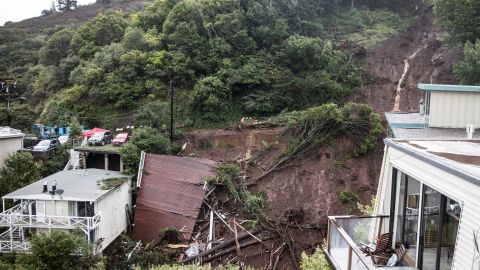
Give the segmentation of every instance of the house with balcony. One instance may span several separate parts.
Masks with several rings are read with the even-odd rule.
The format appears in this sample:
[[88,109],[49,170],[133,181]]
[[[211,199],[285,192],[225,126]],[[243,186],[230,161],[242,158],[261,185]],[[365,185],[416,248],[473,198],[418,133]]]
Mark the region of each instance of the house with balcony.
[[2,167],[5,161],[9,155],[23,148],[23,138],[26,136],[19,130],[8,127],[0,127],[0,167]]
[[400,263],[402,269],[434,269],[438,270],[451,269],[457,270],[480,269],[480,142],[471,140],[412,140],[386,139],[384,159],[378,188],[375,215],[366,217],[340,216],[329,217],[328,245],[325,252],[333,267],[340,270],[353,269],[392,269],[389,267],[375,266],[374,261],[360,250],[362,244],[374,243],[382,234],[391,233],[391,249],[397,249],[403,245],[407,250]]
[[[4,253],[13,252],[28,252],[30,248],[30,238],[37,233],[46,232],[57,229],[62,230],[80,230],[93,247],[92,253],[96,254],[100,253],[123,232],[127,229],[132,204],[131,199],[131,178],[119,172],[98,169],[68,170],[59,172],[17,190],[2,197],[3,205],[3,210],[0,214],[0,228],[2,228],[0,236],[0,252]],[[8,205],[14,205],[13,207],[6,209]]]

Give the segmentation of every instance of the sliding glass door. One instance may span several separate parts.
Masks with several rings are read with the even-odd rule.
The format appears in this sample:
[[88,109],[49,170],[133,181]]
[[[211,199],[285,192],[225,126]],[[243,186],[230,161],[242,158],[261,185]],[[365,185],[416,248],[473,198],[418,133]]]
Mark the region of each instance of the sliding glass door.
[[428,186],[407,175],[402,172],[398,172],[393,181],[394,187],[391,194],[396,197],[393,201],[391,214],[393,220],[393,224],[392,228],[395,236],[395,247],[397,248],[402,244],[407,248],[407,252],[403,260],[403,264],[425,270],[447,270],[451,269],[454,250],[460,217],[461,207],[459,203]]
[[395,225],[395,239],[396,247],[398,247],[402,244],[408,249],[404,259],[407,264],[411,266],[415,266],[416,262],[418,242],[419,214],[421,185],[420,182],[411,177],[402,173],[397,188],[396,212]]

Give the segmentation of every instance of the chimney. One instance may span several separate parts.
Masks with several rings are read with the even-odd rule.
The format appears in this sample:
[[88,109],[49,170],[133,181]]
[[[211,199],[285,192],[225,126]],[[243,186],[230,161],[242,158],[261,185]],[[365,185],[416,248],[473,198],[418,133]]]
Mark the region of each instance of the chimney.
[[43,189],[42,193],[44,193],[48,192],[48,181],[45,181],[43,185]]
[[57,183],[55,179],[52,185],[52,191],[55,192],[57,187]]
[[467,139],[473,139],[473,137],[475,130],[475,126],[472,124],[468,124],[470,125],[467,125],[466,129],[467,135]]
[[422,97],[419,102],[419,112],[422,117],[425,113],[425,109],[424,100]]

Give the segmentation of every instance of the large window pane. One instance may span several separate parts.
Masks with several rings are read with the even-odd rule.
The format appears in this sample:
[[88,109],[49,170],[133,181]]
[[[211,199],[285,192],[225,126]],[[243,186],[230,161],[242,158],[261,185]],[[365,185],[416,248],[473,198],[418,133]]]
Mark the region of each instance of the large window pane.
[[403,243],[408,250],[407,255],[407,259],[411,260],[409,264],[413,264],[413,262],[416,262],[416,255],[418,246],[417,239],[418,231],[418,227],[420,200],[420,182],[412,178],[407,176],[407,196],[405,214],[404,241]]
[[433,189],[429,187],[425,187],[424,195],[423,210],[423,227],[424,231],[423,252],[423,270],[436,270],[437,258],[437,254],[439,239],[440,231],[439,231],[441,219],[440,218],[441,194]]
[[440,263],[439,270],[450,270],[452,265],[452,261],[456,239],[459,223],[461,208],[459,203],[449,198],[446,198],[446,205],[443,219],[442,230],[442,236],[440,254]]

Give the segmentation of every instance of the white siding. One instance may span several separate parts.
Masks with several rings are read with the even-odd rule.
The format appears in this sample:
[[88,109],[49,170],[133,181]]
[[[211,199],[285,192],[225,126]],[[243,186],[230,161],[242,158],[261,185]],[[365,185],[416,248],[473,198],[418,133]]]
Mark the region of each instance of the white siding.
[[[473,231],[480,229],[480,187],[417,159],[393,148],[388,147],[387,157],[384,161],[383,170],[390,172],[382,174],[381,185],[382,189],[378,192],[379,196],[379,204],[377,213],[388,214],[388,207],[390,200],[389,182],[391,184],[391,168],[394,167],[411,176],[432,188],[449,197],[463,204],[453,263],[452,269],[457,270],[461,270],[472,269],[472,264],[474,257],[474,250]],[[479,269],[478,264],[473,269]]]
[[14,138],[1,138],[0,141],[0,167],[2,167],[9,154],[13,153],[23,148],[23,137],[16,137]]
[[127,181],[126,183],[107,194],[101,200],[97,202],[96,211],[101,211],[101,220],[97,234],[99,238],[104,238],[101,250],[105,248],[123,232],[127,227],[127,220],[125,208],[127,204],[131,211],[131,194],[130,190],[131,186],[131,181]]
[[45,205],[46,211],[45,210],[46,215],[57,216],[68,216],[68,201],[64,201],[58,200],[53,201],[49,200],[51,201],[45,201]]
[[464,128],[469,124],[473,124],[477,127],[480,127],[480,105],[480,93],[462,92],[431,91],[431,96],[430,104],[429,125],[430,127],[453,128]]

